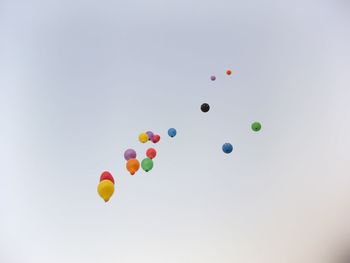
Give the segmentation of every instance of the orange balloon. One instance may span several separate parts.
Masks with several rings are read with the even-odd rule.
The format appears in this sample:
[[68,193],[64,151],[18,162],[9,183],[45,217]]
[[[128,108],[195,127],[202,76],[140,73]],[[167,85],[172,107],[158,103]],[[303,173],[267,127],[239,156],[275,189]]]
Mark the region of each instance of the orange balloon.
[[136,159],[129,159],[126,164],[126,167],[128,171],[129,171],[131,175],[133,175],[139,170],[140,166],[140,164],[138,160]]
[[227,75],[231,75],[232,73],[232,71],[231,70],[227,70],[226,73]]

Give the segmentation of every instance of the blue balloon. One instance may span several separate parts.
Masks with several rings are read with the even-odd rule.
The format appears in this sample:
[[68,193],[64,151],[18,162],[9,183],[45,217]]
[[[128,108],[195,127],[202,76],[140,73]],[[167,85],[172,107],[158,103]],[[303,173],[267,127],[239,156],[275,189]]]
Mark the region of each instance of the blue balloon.
[[172,128],[171,127],[168,131],[168,135],[171,137],[175,137],[177,133],[176,129]]
[[232,144],[228,143],[224,143],[222,147],[223,152],[227,154],[231,153],[233,151],[233,147]]

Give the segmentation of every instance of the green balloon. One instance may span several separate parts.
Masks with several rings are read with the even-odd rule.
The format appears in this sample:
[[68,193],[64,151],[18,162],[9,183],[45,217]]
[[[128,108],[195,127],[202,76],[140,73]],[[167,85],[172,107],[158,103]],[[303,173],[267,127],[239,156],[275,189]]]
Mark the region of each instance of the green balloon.
[[261,130],[261,124],[259,122],[256,122],[252,123],[251,127],[253,131],[257,132]]
[[151,170],[153,167],[153,162],[150,158],[146,158],[142,160],[141,165],[142,169],[147,172]]

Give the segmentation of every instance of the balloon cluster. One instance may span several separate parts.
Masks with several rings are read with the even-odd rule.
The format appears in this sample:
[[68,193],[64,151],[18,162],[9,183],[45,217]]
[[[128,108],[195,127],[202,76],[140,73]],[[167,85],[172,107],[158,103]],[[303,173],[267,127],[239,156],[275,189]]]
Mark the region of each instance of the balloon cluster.
[[[146,150],[145,157],[142,159],[141,164],[137,158],[137,154],[135,150],[130,148],[124,151],[124,158],[126,161],[126,168],[130,175],[134,176],[139,170],[141,165],[142,171],[148,172],[152,170],[154,165],[153,161],[157,155],[157,150],[151,147]],[[112,196],[114,192],[114,188],[115,182],[113,177],[109,171],[104,171],[100,177],[100,181],[98,187],[98,193],[102,199],[106,202],[108,202]],[[139,134],[138,139],[142,144],[149,142],[156,144],[160,141],[160,135],[155,134],[151,131],[147,131]],[[230,142],[225,142],[222,146],[222,151],[227,154],[231,153],[233,150],[233,146]],[[260,122],[255,121],[251,125],[252,131],[257,132],[261,131],[262,126]],[[204,103],[199,107],[203,113],[208,113],[211,107],[208,103]],[[176,129],[171,128],[167,130],[170,137],[175,137],[177,133]],[[209,77],[211,81],[215,81],[217,76],[213,75]],[[229,68],[226,72],[226,75],[229,76],[233,73]]]
[[[230,143],[227,142],[222,145],[222,151],[227,154],[231,153],[233,151],[233,147],[231,143]],[[253,122],[251,125],[251,129],[255,132],[257,132],[261,130],[261,123],[257,122]],[[209,112],[210,108],[210,105],[207,103],[203,103],[200,108],[203,113],[205,113]],[[227,71],[226,69],[226,75],[230,76],[232,74],[232,70],[228,69]],[[211,75],[210,78],[211,81],[215,81],[216,80],[216,76],[215,75]]]
[[[146,172],[151,171],[154,165],[153,160],[157,155],[157,150],[151,147],[146,150],[146,156],[140,163],[137,158],[137,154],[135,150],[130,148],[124,151],[124,158],[126,161],[126,168],[129,173],[133,176],[141,168]],[[100,182],[98,186],[98,193],[102,199],[107,203],[114,193],[114,183],[115,185],[114,179],[110,172],[104,171],[100,177]],[[139,142],[143,144],[150,142],[157,144],[160,140],[160,135],[155,134],[151,131],[146,131],[148,132],[141,133],[138,138]],[[170,128],[168,131],[168,135],[171,137],[175,137],[177,133],[176,129]]]
[[[127,162],[126,164],[126,168],[131,175],[133,175],[139,170],[140,166],[140,162],[136,159],[137,155],[135,150],[133,149],[127,149],[124,153],[124,157]],[[149,172],[153,167],[153,160],[156,156],[157,154],[156,150],[153,148],[149,148],[146,152],[146,158],[144,158],[141,162],[141,167],[145,172]],[[148,142],[149,141],[153,142],[155,144],[159,142],[161,137],[157,134],[155,134],[151,131],[146,131],[148,132],[141,133],[138,138],[140,142],[144,144]]]

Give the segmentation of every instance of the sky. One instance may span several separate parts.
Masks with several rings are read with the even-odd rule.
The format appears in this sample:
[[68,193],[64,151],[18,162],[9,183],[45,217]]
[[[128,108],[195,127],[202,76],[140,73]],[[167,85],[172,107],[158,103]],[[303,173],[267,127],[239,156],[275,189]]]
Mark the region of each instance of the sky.
[[[350,140],[349,136],[350,64],[350,4],[347,0],[241,1],[232,0],[116,1],[34,1],[0,0],[0,263],[96,263],[149,263],[232,263],[334,263],[350,250]],[[158,151],[153,170],[146,174],[141,171],[132,177],[126,172],[123,152],[128,148],[135,148],[141,161],[149,144],[143,145],[137,141],[139,133],[151,130],[161,135],[161,141],[154,146]],[[107,204],[97,194],[98,177],[105,169],[112,173],[116,182],[114,195]],[[224,154],[220,148],[224,142],[231,142],[235,148],[231,154]],[[250,126],[253,121],[260,121],[263,129],[258,133],[251,132]],[[206,115],[199,110],[203,102],[210,103],[211,109]],[[177,128],[177,136],[173,138],[166,136],[169,127]],[[234,72],[229,77],[224,74],[228,68]],[[216,75],[217,81],[209,81],[212,74]]]

